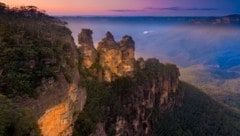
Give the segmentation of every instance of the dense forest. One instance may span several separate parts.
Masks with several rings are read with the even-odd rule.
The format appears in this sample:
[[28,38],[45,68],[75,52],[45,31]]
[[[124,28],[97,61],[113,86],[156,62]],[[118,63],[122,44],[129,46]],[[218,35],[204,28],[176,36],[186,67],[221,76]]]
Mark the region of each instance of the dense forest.
[[60,70],[64,72],[67,79],[71,83],[71,78],[67,71],[67,67],[68,65],[64,66],[62,61],[65,59],[68,63],[70,65],[72,65],[70,58],[69,60],[71,54],[69,53],[70,47],[69,42],[67,38],[71,35],[71,32],[65,27],[63,22],[55,18],[51,17],[47,15],[43,12],[39,11],[36,7],[32,6],[16,8],[10,8],[1,2],[0,7],[0,68],[0,92],[5,95],[9,97],[13,97],[17,95],[28,95],[32,97],[36,97],[37,95],[35,88],[40,85],[43,78],[52,78],[56,79],[56,73]]
[[181,87],[184,92],[183,106],[180,108],[174,110],[174,112],[165,113],[159,120],[159,124],[155,127],[154,131],[156,136],[160,135],[167,136],[237,136],[240,134],[240,130],[239,128],[240,124],[239,119],[240,121],[240,115],[238,112],[234,112],[226,107],[220,104],[205,94],[197,88],[187,83],[181,82]]

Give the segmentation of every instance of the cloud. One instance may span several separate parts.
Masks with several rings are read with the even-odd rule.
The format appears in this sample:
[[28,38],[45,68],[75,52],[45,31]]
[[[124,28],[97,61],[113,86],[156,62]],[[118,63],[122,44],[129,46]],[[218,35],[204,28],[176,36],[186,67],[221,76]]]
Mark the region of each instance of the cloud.
[[188,8],[180,7],[174,6],[176,7],[169,7],[161,8],[149,7],[144,9],[147,10],[157,10],[161,11],[165,10],[176,11],[215,11],[220,9],[216,8],[196,8],[198,7]]
[[217,8],[188,8],[185,10],[196,11],[215,11],[220,9]]
[[132,12],[137,12],[152,11],[216,11],[221,9],[215,8],[202,8],[194,7],[188,8],[173,6],[175,7],[165,7],[161,8],[153,7],[149,7],[141,9],[131,10],[133,9],[116,9],[108,10],[106,11],[115,12],[129,12],[127,13]]
[[140,12],[145,10],[138,10],[124,9],[115,9],[113,10],[109,10],[107,11],[116,12]]

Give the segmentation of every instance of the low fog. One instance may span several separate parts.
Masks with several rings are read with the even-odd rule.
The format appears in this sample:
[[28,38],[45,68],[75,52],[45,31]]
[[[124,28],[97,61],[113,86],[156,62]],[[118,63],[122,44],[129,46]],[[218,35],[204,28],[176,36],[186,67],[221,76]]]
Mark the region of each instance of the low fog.
[[77,35],[81,30],[83,28],[90,28],[94,31],[93,37],[95,45],[104,37],[106,32],[109,31],[115,36],[115,40],[119,41],[123,35],[131,35],[135,41],[136,45],[136,57],[142,56],[143,58],[156,57],[163,62],[170,62],[175,63],[181,67],[185,67],[198,64],[226,69],[237,67],[240,63],[240,27],[236,26],[195,25],[192,25],[182,21],[171,19],[167,21],[163,21],[163,19],[159,18],[127,18],[121,17],[117,18],[109,17],[100,18],[88,17],[80,17],[78,18],[69,18],[65,20],[72,32],[77,45]]

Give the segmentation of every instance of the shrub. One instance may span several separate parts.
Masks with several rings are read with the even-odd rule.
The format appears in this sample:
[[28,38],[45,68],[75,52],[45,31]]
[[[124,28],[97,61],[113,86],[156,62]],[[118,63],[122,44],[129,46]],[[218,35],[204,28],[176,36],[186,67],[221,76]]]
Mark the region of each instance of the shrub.
[[40,131],[37,124],[36,120],[32,116],[30,111],[26,109],[23,109],[19,108],[15,105],[8,99],[5,96],[1,95],[0,96],[0,118],[1,122],[0,123],[0,135],[3,136],[16,136],[14,135],[21,136],[25,136],[29,135],[40,136]]

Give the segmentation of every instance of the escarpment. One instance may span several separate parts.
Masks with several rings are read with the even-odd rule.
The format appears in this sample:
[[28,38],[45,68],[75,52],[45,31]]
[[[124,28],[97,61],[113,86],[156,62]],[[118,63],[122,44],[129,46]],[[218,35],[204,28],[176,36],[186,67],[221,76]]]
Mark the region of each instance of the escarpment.
[[[123,36],[119,42],[115,41],[114,36],[108,31],[95,49],[92,38],[92,31],[88,29],[83,29],[79,36],[79,43],[82,45],[78,48],[74,43],[70,30],[65,27],[65,23],[60,20],[46,15],[33,6],[17,8],[11,8],[0,2],[0,100],[0,135],[33,136],[68,136],[72,135],[95,136],[100,136],[115,135],[120,136],[169,135],[239,135],[239,122],[233,125],[233,121],[238,121],[239,116],[227,110],[225,111],[223,106],[217,106],[216,102],[210,99],[191,86],[181,83],[181,87],[179,87],[179,71],[176,65],[159,63],[159,60],[153,58],[145,60],[142,58],[135,60],[134,56],[135,44],[130,35]],[[226,121],[227,114],[230,114],[234,117]],[[187,92],[186,93],[183,106],[183,91]]]
[[[116,135],[120,136],[127,135],[133,136],[134,135],[152,135],[154,125],[156,125],[162,114],[182,105],[183,93],[179,87],[179,78],[180,74],[176,65],[170,64],[162,64],[156,59],[149,59],[145,60],[142,58],[135,60],[134,56],[135,44],[132,38],[126,35],[118,42],[115,41],[113,35],[109,32],[107,32],[105,37],[99,43],[96,50],[98,55],[96,59],[92,60],[91,66],[87,65],[83,63],[83,67],[92,74],[90,79],[86,81],[84,86],[90,94],[87,101],[88,101],[83,111],[79,116],[77,121],[75,124],[74,135],[112,135]],[[84,29],[79,35],[79,40],[84,38],[80,36],[86,35],[86,30]],[[80,47],[83,53],[83,58],[92,58],[85,54],[84,48]],[[91,112],[92,107],[96,107]],[[96,113],[98,117],[93,117]],[[90,131],[82,131],[81,129]],[[86,39],[93,39],[90,37]],[[101,78],[99,80],[99,74]]]
[[53,59],[50,59],[44,64],[51,68],[51,65],[55,65],[54,67],[56,76],[55,79],[53,77],[47,78],[42,78],[40,86],[35,89],[38,93],[37,98],[33,98],[25,96],[17,97],[13,98],[15,102],[22,107],[28,107],[34,115],[38,121],[39,127],[43,136],[58,136],[62,135],[64,136],[68,135],[72,135],[72,127],[77,117],[77,115],[83,108],[86,101],[86,93],[85,89],[84,89],[79,86],[79,82],[80,78],[77,66],[78,64],[78,55],[77,48],[74,43],[72,38],[70,35],[66,35],[63,39],[69,43],[65,53],[60,57],[61,61],[62,61],[60,65],[53,61]]
[[[78,40],[81,45],[79,48],[75,45],[70,30],[65,27],[65,23],[57,19],[44,14],[32,6],[18,9],[10,9],[6,7],[2,9],[4,14],[0,14],[1,19],[0,24],[1,33],[0,34],[0,93],[12,100],[14,104],[21,108],[27,108],[32,114],[38,125],[43,136],[65,136],[75,134],[79,131],[83,135],[126,135],[124,134],[134,135],[142,133],[146,135],[151,134],[151,128],[154,123],[153,116],[153,109],[159,109],[159,111],[169,110],[176,106],[181,95],[171,95],[179,93],[178,82],[177,67],[172,67],[176,75],[171,71],[167,71],[166,65],[154,61],[153,66],[158,66],[152,69],[148,66],[149,60],[139,62],[134,59],[135,44],[131,36],[125,35],[118,43],[109,31],[95,49],[92,38],[92,31],[88,29],[83,29],[79,36]],[[30,135],[31,131],[30,129],[25,135]],[[9,134],[8,129],[6,129],[4,133]],[[35,123],[29,123],[28,129],[30,125]],[[155,69],[160,70],[153,72]]]
[[[79,54],[77,48],[71,35],[71,31],[65,27],[65,23],[58,19],[49,16],[37,10],[37,8],[33,6],[17,8],[10,8],[0,2],[0,20],[0,44],[1,48],[0,53],[1,54],[0,61],[0,93],[11,99],[18,109],[28,109],[30,114],[33,116],[33,120],[28,121],[24,112],[17,113],[16,117],[12,117],[13,121],[9,123],[0,120],[7,127],[3,128],[0,124],[0,135],[16,135],[20,136],[25,135],[40,135],[38,131],[32,133],[33,129],[27,124],[33,122],[38,125],[43,136],[48,136],[71,135],[73,126],[78,114],[83,108],[86,101],[86,91],[79,86],[80,77],[78,69],[79,61]],[[22,119],[23,124],[16,124]],[[22,131],[22,133],[13,134],[19,131]],[[17,130],[22,127],[24,130]],[[23,127],[28,126],[28,128]]]

